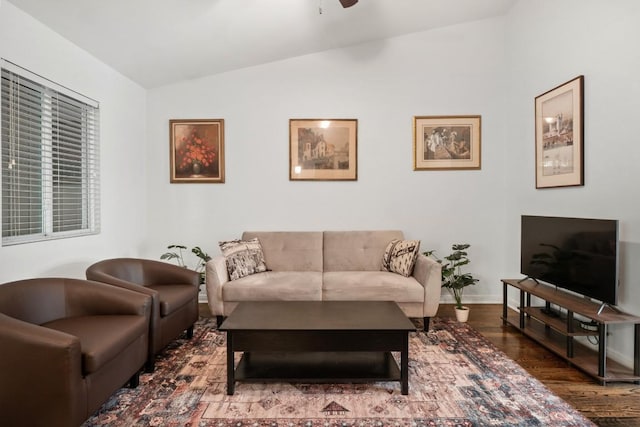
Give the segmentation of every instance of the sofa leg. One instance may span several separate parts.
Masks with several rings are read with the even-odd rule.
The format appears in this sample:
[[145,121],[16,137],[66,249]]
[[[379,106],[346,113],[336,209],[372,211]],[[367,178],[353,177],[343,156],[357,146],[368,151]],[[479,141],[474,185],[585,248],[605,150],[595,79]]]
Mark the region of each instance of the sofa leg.
[[425,317],[423,318],[424,324],[424,332],[428,332],[430,323],[430,317]]
[[219,327],[222,323],[224,320],[224,316],[220,315],[217,315],[216,318],[217,327]]
[[187,330],[187,339],[191,339],[193,338],[194,330],[194,325],[191,325]]
[[128,388],[129,388],[133,389],[138,387],[139,383],[140,373],[140,371],[137,371],[130,379],[128,383]]
[[151,355],[147,360],[145,364],[145,369],[144,369],[146,373],[153,373],[155,369],[155,355]]

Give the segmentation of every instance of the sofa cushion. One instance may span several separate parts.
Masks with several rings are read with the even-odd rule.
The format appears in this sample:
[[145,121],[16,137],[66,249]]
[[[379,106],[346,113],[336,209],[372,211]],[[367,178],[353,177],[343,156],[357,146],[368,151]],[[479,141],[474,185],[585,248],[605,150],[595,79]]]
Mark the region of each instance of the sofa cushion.
[[423,302],[425,291],[421,284],[412,277],[405,277],[394,273],[381,271],[338,271],[336,272],[324,272],[323,277],[323,300],[355,300],[409,302]]
[[98,315],[94,316],[80,316],[60,319],[43,324],[42,326],[63,332],[79,338],[81,347],[83,375],[86,375],[97,371],[104,365],[121,353],[133,342],[148,332],[148,322],[146,317],[134,315]]
[[420,242],[419,240],[405,240],[393,239],[388,245],[384,252],[381,269],[385,271],[397,273],[407,277],[411,275],[417,258],[419,254]]
[[328,231],[324,232],[324,271],[380,271],[380,261],[389,242],[394,239],[404,239],[402,231],[387,230],[389,231]]
[[286,300],[322,300],[322,273],[318,272],[275,272],[269,271],[244,277],[234,281],[226,283],[222,290],[223,301],[263,301]]
[[253,238],[258,238],[262,246],[266,263],[269,269],[273,271],[308,271],[321,272],[323,265],[323,232],[254,232],[248,231],[243,233],[242,239],[247,240]]
[[235,240],[219,242],[220,249],[225,257],[230,280],[236,280],[245,276],[266,271],[267,267],[265,261],[261,244],[257,237],[249,240]]
[[164,317],[172,313],[184,305],[197,299],[198,287],[190,285],[155,285],[147,287],[158,292],[160,309],[160,316]]

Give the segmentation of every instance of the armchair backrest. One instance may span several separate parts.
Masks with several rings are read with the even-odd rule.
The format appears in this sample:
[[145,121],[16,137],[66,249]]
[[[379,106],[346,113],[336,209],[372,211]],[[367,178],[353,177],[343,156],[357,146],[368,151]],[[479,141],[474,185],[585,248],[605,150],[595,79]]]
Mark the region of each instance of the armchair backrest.
[[146,287],[151,285],[185,283],[199,285],[199,273],[165,262],[146,259],[130,258],[114,258],[97,262],[87,268],[86,273],[87,279],[107,283],[120,284],[117,282],[126,282]]
[[22,321],[38,325],[58,319],[66,317],[67,308],[66,300],[65,283],[67,279],[46,278],[42,279],[31,279],[12,282],[0,285],[0,312],[6,315]]
[[[40,325],[58,319],[93,314],[113,314],[121,310],[123,314],[144,314],[145,310],[150,310],[150,306],[139,310],[130,308],[130,297],[120,292],[114,294],[113,288],[103,284],[80,279],[62,278],[36,278],[12,282],[0,285],[0,312],[10,317],[29,323]],[[123,305],[114,306],[115,301],[123,301]]]
[[113,278],[144,286],[145,284],[145,279],[143,266],[139,259],[127,258],[115,258],[101,261],[89,266],[85,273],[88,280],[96,280],[108,283],[110,278]]

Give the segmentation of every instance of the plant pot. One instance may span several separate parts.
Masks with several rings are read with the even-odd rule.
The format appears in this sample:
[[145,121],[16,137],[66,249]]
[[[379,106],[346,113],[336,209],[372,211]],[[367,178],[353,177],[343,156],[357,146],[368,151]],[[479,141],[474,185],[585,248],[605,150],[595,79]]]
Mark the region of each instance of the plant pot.
[[468,307],[464,306],[460,309],[456,307],[455,310],[456,317],[457,321],[462,323],[466,323],[468,319],[470,311]]

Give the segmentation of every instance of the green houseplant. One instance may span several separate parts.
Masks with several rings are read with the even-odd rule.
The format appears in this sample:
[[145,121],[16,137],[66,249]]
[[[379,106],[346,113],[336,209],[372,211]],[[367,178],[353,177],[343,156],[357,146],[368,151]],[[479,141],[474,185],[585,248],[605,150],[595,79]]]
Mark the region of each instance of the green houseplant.
[[[183,251],[188,250],[187,246],[174,244],[167,247],[170,251],[163,254],[159,257],[163,260],[175,260],[178,265],[187,269],[188,267],[184,259]],[[200,274],[200,283],[203,284],[205,277],[205,265],[207,261],[211,260],[211,257],[198,246],[194,246],[191,251],[198,259],[197,265],[192,269]]]
[[448,289],[454,297],[456,304],[456,317],[459,311],[465,311],[464,315],[468,316],[468,308],[462,305],[462,298],[464,290],[467,286],[473,285],[479,280],[474,278],[471,273],[463,273],[462,268],[470,263],[466,250],[470,247],[470,244],[452,244],[452,253],[440,260],[435,254],[435,250],[424,252],[424,255],[429,256],[433,258],[442,265],[442,287]]

